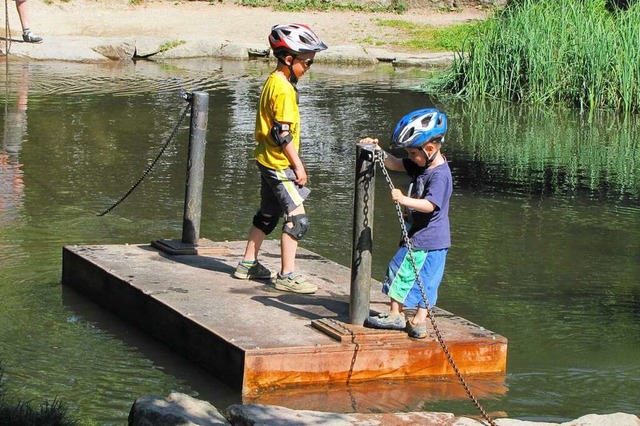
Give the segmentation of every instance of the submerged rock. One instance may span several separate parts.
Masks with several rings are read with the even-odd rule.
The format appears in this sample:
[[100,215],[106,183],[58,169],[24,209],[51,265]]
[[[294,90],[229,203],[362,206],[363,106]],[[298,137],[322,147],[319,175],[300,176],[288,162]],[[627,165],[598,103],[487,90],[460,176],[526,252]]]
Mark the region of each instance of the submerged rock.
[[223,415],[212,405],[206,401],[202,401],[181,393],[173,392],[166,398],[149,396],[137,398],[132,407],[128,419],[128,426],[195,426],[230,425]]

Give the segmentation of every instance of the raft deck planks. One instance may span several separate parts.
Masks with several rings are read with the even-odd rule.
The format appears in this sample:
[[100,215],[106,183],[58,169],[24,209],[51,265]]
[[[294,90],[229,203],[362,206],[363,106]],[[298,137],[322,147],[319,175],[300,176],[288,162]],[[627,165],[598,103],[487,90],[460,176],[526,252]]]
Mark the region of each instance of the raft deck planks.
[[[454,374],[438,342],[431,336],[423,340],[409,339],[405,332],[374,330],[348,324],[350,280],[350,269],[302,248],[298,250],[297,269],[320,288],[314,296],[280,292],[259,281],[236,280],[231,276],[244,251],[245,241],[209,243],[200,255],[172,255],[148,245],[92,245],[63,247],[62,283],[73,288],[128,321],[138,326],[170,347],[202,365],[222,380],[248,395],[263,389],[313,384],[350,383],[379,380],[450,376]],[[503,375],[506,371],[507,339],[442,309],[435,308],[436,322],[458,368],[463,375]],[[278,241],[266,240],[261,251],[261,261],[272,270],[277,270],[280,255]],[[379,283],[374,281],[371,292],[371,310],[378,313],[387,310],[388,300],[379,290]]]

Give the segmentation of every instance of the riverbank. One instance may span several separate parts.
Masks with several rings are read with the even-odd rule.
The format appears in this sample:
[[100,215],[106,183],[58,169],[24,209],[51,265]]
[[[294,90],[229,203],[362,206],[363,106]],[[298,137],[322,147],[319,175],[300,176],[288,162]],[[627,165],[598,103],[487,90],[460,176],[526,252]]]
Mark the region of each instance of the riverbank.
[[393,62],[399,65],[439,65],[450,62],[454,54],[448,52],[411,51],[400,47],[398,43],[410,36],[408,32],[381,25],[383,20],[400,20],[418,26],[428,25],[438,27],[485,19],[490,13],[487,8],[467,5],[449,13],[426,7],[409,9],[406,13],[360,13],[349,11],[311,12],[281,12],[266,8],[255,8],[237,5],[231,0],[214,2],[194,1],[188,2],[146,1],[135,6],[124,0],[113,1],[72,0],[68,2],[29,0],[31,8],[31,29],[45,40],[39,44],[22,43],[19,20],[14,7],[9,7],[9,40],[0,39],[0,51],[9,52],[9,57],[30,60],[51,60],[89,62],[98,62],[137,58],[172,59],[199,57],[223,57],[239,59],[266,55],[268,49],[267,36],[272,25],[290,22],[301,22],[309,24],[329,46],[329,50],[318,56],[318,60],[346,63],[364,63]]
[[[138,398],[133,405],[129,415],[129,426],[140,426],[154,424],[165,424],[236,425],[285,425],[310,426],[323,424],[337,426],[366,425],[388,425],[467,426],[477,426],[486,425],[486,419],[477,420],[467,417],[458,417],[450,413],[432,412],[384,413],[361,413],[345,414],[304,410],[292,410],[284,407],[258,404],[232,405],[222,412],[212,405],[184,394],[173,392],[167,398],[149,397]],[[604,415],[590,414],[571,421],[559,423],[498,418],[494,419],[495,424],[501,426],[610,426],[640,426],[640,420],[636,415],[621,413],[613,413]]]

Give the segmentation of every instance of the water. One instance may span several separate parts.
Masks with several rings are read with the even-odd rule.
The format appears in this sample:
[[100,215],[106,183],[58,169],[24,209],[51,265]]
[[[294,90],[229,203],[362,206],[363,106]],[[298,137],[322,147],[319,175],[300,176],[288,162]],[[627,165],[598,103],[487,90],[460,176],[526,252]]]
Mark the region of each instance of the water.
[[[455,187],[451,206],[452,244],[438,305],[509,338],[506,391],[481,400],[488,412],[506,412],[510,417],[558,421],[591,413],[640,412],[640,235],[640,132],[637,117],[619,117],[602,111],[589,118],[575,112],[486,102],[464,103],[431,99],[419,90],[424,73],[389,68],[330,67],[316,64],[302,82],[303,157],[309,172],[312,195],[306,204],[313,226],[302,246],[347,266],[350,262],[355,143],[363,132],[387,138],[398,119],[411,109],[435,105],[449,113],[450,127],[445,150],[453,171]],[[237,392],[60,284],[62,245],[142,243],[181,236],[188,120],[180,126],[175,140],[147,178],[129,198],[105,217],[96,216],[130,188],[165,144],[184,107],[179,90],[205,90],[211,95],[201,236],[214,240],[243,240],[258,203],[257,171],[251,157],[256,102],[270,66],[262,62],[229,62],[209,60],[184,60],[159,64],[143,62],[125,64],[11,63],[3,77],[3,138],[0,153],[0,359],[5,370],[3,381],[10,400],[63,400],[84,424],[124,424],[135,397],[180,391],[207,400],[222,409],[243,399]],[[381,278],[399,239],[399,225],[382,175],[377,173],[374,230],[374,277]],[[460,415],[477,413],[470,400],[426,397],[418,407],[406,405],[396,389],[377,409],[450,411]],[[404,187],[408,179],[394,173],[395,186]],[[287,397],[268,401],[287,406]]]

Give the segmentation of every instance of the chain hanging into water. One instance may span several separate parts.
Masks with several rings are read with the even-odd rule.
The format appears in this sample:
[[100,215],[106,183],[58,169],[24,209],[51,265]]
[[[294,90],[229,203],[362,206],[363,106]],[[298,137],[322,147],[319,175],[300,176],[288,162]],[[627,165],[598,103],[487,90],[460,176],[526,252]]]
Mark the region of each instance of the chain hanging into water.
[[[4,45],[5,47],[5,51],[0,53],[4,53],[5,59],[5,99],[4,103],[5,115],[6,116],[8,112],[9,88],[9,58],[10,40],[11,36],[9,20],[8,4],[8,0],[5,0],[4,4],[5,14],[5,41]],[[5,150],[6,141],[3,140],[2,152]]]
[[188,103],[181,115],[177,123],[167,141],[161,149],[159,153],[156,157],[149,165],[142,175],[138,180],[121,198],[108,208],[96,216],[103,216],[108,213],[112,210],[128,197],[135,189],[145,178],[148,175],[169,145],[172,140],[190,108],[191,108],[192,104],[190,96],[183,94],[182,95],[183,98],[188,101]]
[[8,4],[8,0],[5,0],[4,4],[5,8],[5,50],[4,54],[5,58],[5,65],[7,77],[8,80],[9,51],[10,50],[11,34],[9,20]]
[[[436,337],[446,356],[448,361],[462,385],[466,393],[480,412],[484,419],[492,426],[498,426],[486,412],[478,400],[473,394],[465,380],[456,365],[443,339],[440,331],[436,324],[435,317],[429,305],[428,299],[414,258],[412,247],[405,224],[400,204],[396,200],[394,202],[402,233],[402,239],[407,248],[409,254],[409,258],[418,284],[421,295],[425,303],[428,317],[432,325]],[[396,189],[384,164],[384,155],[382,150],[376,150],[374,156],[374,162],[378,164],[382,170],[382,172],[388,185],[391,190]]]

